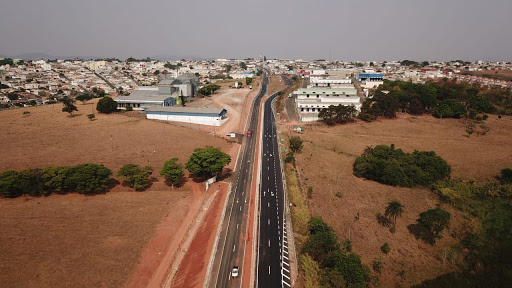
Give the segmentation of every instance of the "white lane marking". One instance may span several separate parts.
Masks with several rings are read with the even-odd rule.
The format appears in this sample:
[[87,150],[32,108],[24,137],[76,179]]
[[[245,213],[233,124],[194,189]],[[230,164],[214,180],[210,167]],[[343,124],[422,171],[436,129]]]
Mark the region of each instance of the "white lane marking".
[[268,219],[268,225],[270,225],[270,219]]
[[237,228],[235,229],[239,229],[239,224],[237,224]]
[[233,253],[235,250],[235,244],[233,247]]
[[283,259],[284,258],[288,260],[290,259],[288,257],[283,255]]
[[287,280],[290,280],[290,278],[284,274],[281,274],[285,277],[289,279]]
[[271,274],[271,269],[270,265],[268,270],[269,274]]
[[270,240],[268,240],[268,245],[270,248],[271,243],[270,245]]
[[286,283],[288,282],[283,281],[282,283],[286,284],[288,287],[291,287],[290,284]]

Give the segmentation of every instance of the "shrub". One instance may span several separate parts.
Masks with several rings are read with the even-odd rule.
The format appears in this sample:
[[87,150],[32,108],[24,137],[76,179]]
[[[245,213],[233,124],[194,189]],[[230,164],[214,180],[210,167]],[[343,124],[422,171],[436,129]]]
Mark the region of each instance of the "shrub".
[[385,243],[380,247],[381,251],[385,254],[388,254],[390,251],[391,250],[389,245],[387,242]]
[[505,168],[500,171],[500,176],[497,177],[501,184],[508,184],[512,183],[512,169],[508,168]]
[[380,273],[381,273],[384,266],[384,264],[381,258],[379,256],[379,259],[374,259],[373,263],[372,261],[372,266],[375,272]]
[[127,104],[125,108],[126,110],[127,111],[133,111],[133,107],[132,106],[128,104],[128,106]]
[[293,151],[291,151],[291,150],[287,152],[285,159],[285,163],[292,163],[295,167],[295,159]]
[[294,136],[289,139],[289,146],[292,151],[296,153],[296,152],[300,152],[303,147],[303,140],[298,136]]
[[338,198],[342,198],[343,197],[343,193],[340,191],[339,191],[335,193],[336,197]]
[[309,199],[311,199],[313,194],[313,187],[311,186],[308,187],[307,195]]

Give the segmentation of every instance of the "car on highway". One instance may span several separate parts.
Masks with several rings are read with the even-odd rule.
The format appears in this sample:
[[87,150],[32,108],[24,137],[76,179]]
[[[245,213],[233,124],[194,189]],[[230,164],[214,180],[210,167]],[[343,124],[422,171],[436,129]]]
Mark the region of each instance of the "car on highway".
[[238,266],[234,266],[232,270],[231,275],[233,278],[237,278],[239,273],[239,268]]

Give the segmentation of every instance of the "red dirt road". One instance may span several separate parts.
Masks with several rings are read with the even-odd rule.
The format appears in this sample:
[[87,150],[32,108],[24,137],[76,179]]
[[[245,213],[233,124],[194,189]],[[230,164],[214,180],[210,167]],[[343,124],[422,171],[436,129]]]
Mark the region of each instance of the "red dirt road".
[[215,197],[203,219],[203,221],[189,247],[176,274],[173,279],[171,287],[181,287],[185,288],[202,287],[206,276],[208,264],[213,249],[217,228],[220,223],[223,210],[223,205],[227,196],[227,191],[230,186],[226,183],[215,183],[221,185],[221,190]]

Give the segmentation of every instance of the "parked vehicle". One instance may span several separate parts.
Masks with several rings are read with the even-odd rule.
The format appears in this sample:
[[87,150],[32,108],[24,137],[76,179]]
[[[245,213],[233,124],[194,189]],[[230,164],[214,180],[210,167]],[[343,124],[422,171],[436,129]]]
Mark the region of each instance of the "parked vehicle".
[[247,137],[250,137],[248,138],[252,137],[252,130],[248,130],[247,133]]

